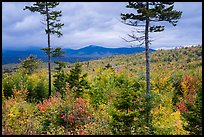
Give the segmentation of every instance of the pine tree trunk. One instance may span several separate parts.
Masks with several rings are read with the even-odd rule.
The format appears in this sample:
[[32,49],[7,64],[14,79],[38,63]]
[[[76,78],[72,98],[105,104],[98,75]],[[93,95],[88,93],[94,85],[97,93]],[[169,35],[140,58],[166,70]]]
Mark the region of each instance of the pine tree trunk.
[[[149,25],[149,17],[146,18],[145,33],[145,45],[146,53],[145,51],[146,55],[146,92],[149,96],[150,92],[150,72],[149,57],[149,42],[148,38],[149,40],[148,35],[148,33],[149,29],[148,31]],[[149,5],[147,1],[146,6],[147,6],[146,9],[148,10],[149,9]]]
[[51,66],[50,62],[51,64],[50,51],[50,35],[49,22],[48,9],[48,5],[46,1],[46,8],[47,22],[48,37],[48,66],[49,80],[49,86],[48,93],[49,91],[49,96],[51,96]]
[[[147,101],[146,108],[147,106],[146,119],[147,125],[149,128],[150,112],[149,104],[150,102],[150,97],[149,99],[150,95],[150,72],[149,57],[149,40],[148,33],[149,29],[148,31],[149,25],[149,18],[147,15],[146,19],[145,32],[145,45],[146,53],[145,51],[146,55],[146,87]],[[146,8],[148,12],[149,9],[149,4],[150,3],[146,2]]]

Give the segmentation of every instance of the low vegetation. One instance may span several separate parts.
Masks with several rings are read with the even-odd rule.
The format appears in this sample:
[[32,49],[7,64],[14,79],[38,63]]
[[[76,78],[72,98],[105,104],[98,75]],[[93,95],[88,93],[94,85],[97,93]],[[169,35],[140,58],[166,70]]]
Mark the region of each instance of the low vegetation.
[[[167,50],[160,50],[150,53],[150,65],[151,71],[150,75],[151,81],[151,87],[150,102],[147,104],[145,80],[145,57],[144,53],[106,57],[102,59],[84,62],[75,63],[63,68],[60,72],[52,70],[52,95],[48,97],[48,84],[47,69],[38,67],[34,69],[29,69],[29,67],[21,67],[15,71],[10,73],[2,73],[2,134],[7,135],[15,134],[22,135],[51,135],[49,134],[59,135],[117,135],[201,135],[202,133],[202,45],[178,48]],[[64,80],[59,84],[60,79],[56,80],[58,75]],[[146,116],[146,111],[150,111],[150,117]],[[145,122],[150,118],[150,123]]]

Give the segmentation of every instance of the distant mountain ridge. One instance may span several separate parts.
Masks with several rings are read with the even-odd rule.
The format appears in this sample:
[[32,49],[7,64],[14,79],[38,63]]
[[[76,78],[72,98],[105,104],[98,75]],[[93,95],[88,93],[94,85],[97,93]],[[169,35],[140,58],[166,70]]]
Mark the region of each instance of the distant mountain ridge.
[[[141,47],[125,48],[127,47],[117,48],[107,48],[99,46],[91,45],[88,46],[77,50],[75,50],[74,54],[71,55],[84,56],[95,56],[102,57],[112,55],[128,54],[139,53],[137,52],[142,52],[146,49],[142,47]],[[150,49],[152,50],[150,51],[156,51],[154,50]]]
[[[62,60],[67,62],[71,62],[72,63],[77,61],[82,62],[80,61],[85,61],[93,59],[97,59],[102,57],[115,55],[126,54],[132,54],[141,52],[145,51],[145,48],[141,47],[135,47],[129,48],[125,47],[119,48],[107,48],[100,46],[93,45],[89,45],[89,46],[78,49],[74,49],[66,48],[61,50],[65,51],[65,56]],[[47,55],[43,52],[45,51],[40,50],[40,48],[30,48],[32,49],[16,50],[2,50],[2,64],[19,63],[20,61],[19,59],[23,60],[24,59],[28,57],[28,56],[32,54],[37,56],[37,59],[39,59],[43,61],[47,61]],[[151,49],[150,48],[150,52],[153,52],[157,50]],[[52,59],[52,61],[54,60],[56,59]]]

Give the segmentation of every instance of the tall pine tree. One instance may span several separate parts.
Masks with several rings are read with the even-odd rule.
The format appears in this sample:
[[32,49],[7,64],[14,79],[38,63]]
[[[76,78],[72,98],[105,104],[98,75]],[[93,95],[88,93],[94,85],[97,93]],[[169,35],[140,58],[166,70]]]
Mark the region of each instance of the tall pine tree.
[[135,27],[137,27],[137,31],[138,33],[142,33],[144,35],[137,36],[134,32],[133,30],[133,34],[131,34],[127,35],[133,39],[131,40],[127,40],[125,41],[130,42],[139,41],[140,45],[145,44],[146,52],[145,51],[146,57],[146,75],[147,81],[146,79],[147,85],[147,94],[150,94],[150,80],[149,75],[150,77],[149,57],[149,42],[150,44],[149,36],[149,32],[159,32],[164,31],[164,25],[157,25],[152,22],[159,22],[166,21],[173,25],[173,26],[177,26],[176,25],[181,16],[182,12],[180,11],[173,10],[174,4],[174,2],[129,2],[129,4],[125,7],[130,8],[132,8],[136,10],[137,14],[129,13],[125,14],[121,14],[121,18],[124,22],[126,24]]
[[149,42],[150,44],[149,36],[149,32],[159,32],[164,31],[165,26],[163,25],[158,25],[158,22],[162,22],[164,21],[168,22],[174,26],[176,26],[178,21],[180,18],[183,12],[174,10],[174,2],[129,2],[127,6],[125,7],[130,8],[131,8],[135,10],[137,14],[130,13],[126,13],[126,14],[121,13],[121,18],[125,24],[129,25],[136,28],[136,31],[133,31],[133,33],[127,35],[132,39],[130,40],[124,39],[128,42],[135,42],[135,41],[139,42],[139,45],[145,44],[146,64],[146,84],[147,102],[149,102],[150,96],[150,74],[149,53]]
[[49,97],[51,94],[51,50],[52,50],[50,42],[50,34],[57,34],[58,37],[61,37],[62,35],[61,31],[60,30],[64,24],[59,22],[61,21],[58,18],[62,16],[61,11],[55,11],[52,9],[59,5],[59,2],[36,2],[32,5],[34,6],[25,6],[24,10],[30,10],[32,12],[37,12],[44,16],[47,19],[42,23],[47,25],[45,31],[47,35],[48,47],[46,48],[41,49],[44,50],[48,56],[48,65],[49,83]]

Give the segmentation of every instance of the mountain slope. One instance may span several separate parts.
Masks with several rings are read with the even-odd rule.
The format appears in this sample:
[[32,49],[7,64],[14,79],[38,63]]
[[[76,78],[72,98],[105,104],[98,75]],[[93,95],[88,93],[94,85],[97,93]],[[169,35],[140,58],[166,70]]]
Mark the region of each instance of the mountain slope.
[[[150,67],[151,75],[154,75],[159,72],[160,73],[168,68],[168,70],[173,70],[177,71],[181,69],[182,70],[192,69],[192,70],[196,68],[202,67],[202,45],[197,45],[199,46],[189,47],[185,47],[173,49],[165,50],[158,50],[155,52],[150,53]],[[101,58],[103,59],[93,60],[88,62],[84,62],[81,64],[84,64],[83,68],[84,72],[88,72],[93,75],[89,76],[92,78],[99,72],[94,70],[99,70],[101,68],[105,68],[106,65],[109,64],[119,73],[122,72],[128,72],[128,75],[139,75],[143,80],[145,77],[145,73],[146,67],[145,69],[146,60],[144,52],[142,53],[126,55],[119,55],[107,57]]]

